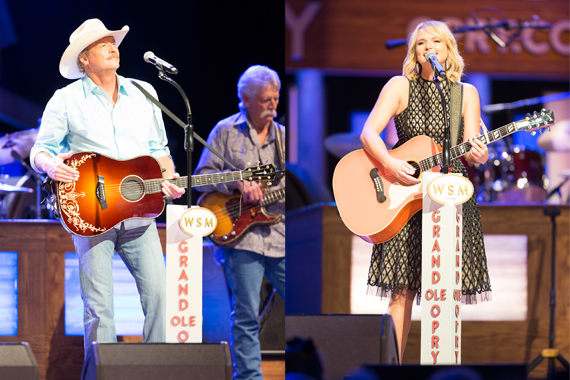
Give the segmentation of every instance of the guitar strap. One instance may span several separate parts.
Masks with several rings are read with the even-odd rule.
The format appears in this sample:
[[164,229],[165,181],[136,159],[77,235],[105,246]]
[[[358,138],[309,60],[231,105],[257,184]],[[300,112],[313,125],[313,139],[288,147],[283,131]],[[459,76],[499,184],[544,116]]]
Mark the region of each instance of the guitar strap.
[[275,141],[276,149],[277,151],[281,170],[285,170],[285,162],[284,145],[283,140],[280,129],[275,122],[273,122],[275,137]]
[[[130,82],[136,87],[153,103],[157,106],[175,122],[183,128],[186,128],[186,124],[184,123],[161,103],[149,93],[139,84],[135,80],[129,79]],[[193,137],[200,142],[209,150],[215,155],[228,165],[232,170],[241,171],[237,168],[228,161],[209,144],[193,131]]]
[[451,137],[450,135],[451,141],[450,140],[451,146],[457,145],[462,142],[458,140],[460,132],[459,129],[461,121],[461,115],[463,95],[463,84],[451,82],[450,93],[450,115]]

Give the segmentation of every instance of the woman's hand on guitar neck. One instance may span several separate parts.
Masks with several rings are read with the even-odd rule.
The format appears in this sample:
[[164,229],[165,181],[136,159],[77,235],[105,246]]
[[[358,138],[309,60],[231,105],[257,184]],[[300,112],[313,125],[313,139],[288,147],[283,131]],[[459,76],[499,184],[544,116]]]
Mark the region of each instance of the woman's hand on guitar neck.
[[415,168],[405,161],[393,157],[388,161],[386,166],[389,171],[394,175],[395,179],[405,185],[413,185],[421,183],[421,181],[412,175],[416,172]]
[[62,162],[72,156],[73,152],[63,153],[53,157],[44,152],[39,152],[35,159],[36,167],[47,174],[52,179],[56,181],[70,183],[79,179],[79,171],[70,167]]

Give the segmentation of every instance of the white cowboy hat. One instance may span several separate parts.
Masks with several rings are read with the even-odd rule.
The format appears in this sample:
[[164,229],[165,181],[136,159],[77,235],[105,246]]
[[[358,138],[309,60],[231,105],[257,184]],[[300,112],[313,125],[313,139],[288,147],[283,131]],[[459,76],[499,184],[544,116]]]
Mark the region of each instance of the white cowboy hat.
[[62,76],[68,79],[77,79],[83,77],[84,73],[80,71],[77,65],[77,59],[79,54],[88,46],[94,42],[104,37],[110,36],[114,37],[116,46],[118,47],[129,30],[129,27],[125,25],[120,31],[109,31],[100,20],[95,18],[86,21],[72,33],[69,39],[70,44],[65,51],[60,61],[59,69]]

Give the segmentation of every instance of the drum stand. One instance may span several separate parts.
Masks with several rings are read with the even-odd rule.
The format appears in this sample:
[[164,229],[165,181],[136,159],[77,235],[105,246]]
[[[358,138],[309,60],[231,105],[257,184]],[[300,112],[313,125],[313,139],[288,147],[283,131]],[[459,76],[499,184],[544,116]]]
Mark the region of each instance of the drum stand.
[[551,286],[549,302],[550,306],[549,346],[549,348],[542,350],[541,354],[536,357],[527,367],[527,376],[544,359],[548,359],[548,372],[547,379],[552,380],[554,373],[554,359],[557,359],[564,366],[567,371],[569,370],[569,363],[560,353],[558,349],[553,348],[554,344],[554,326],[556,297],[555,277],[556,255],[556,218],[561,212],[559,206],[544,206],[543,211],[544,214],[551,217],[552,227],[552,235],[551,274]]

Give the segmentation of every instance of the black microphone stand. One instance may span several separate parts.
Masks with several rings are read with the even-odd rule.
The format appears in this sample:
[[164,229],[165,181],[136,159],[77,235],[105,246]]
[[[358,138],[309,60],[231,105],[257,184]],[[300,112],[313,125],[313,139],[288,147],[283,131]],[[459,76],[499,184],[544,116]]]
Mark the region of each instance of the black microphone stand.
[[444,135],[442,155],[441,168],[441,173],[445,174],[449,174],[450,162],[450,126],[448,121],[447,108],[447,102],[444,94],[440,86],[440,82],[437,75],[437,72],[434,67],[434,82],[440,94],[441,98],[442,107],[444,118]]
[[[552,230],[551,243],[552,247],[551,252],[551,285],[549,301],[550,312],[549,327],[549,343],[548,348],[543,350],[532,362],[527,365],[526,372],[528,376],[533,369],[545,359],[548,359],[548,365],[547,380],[553,379],[554,373],[554,359],[557,359],[564,367],[568,372],[569,368],[569,363],[562,355],[558,349],[554,348],[554,344],[555,330],[554,332],[555,322],[556,292],[556,217],[560,215],[561,211],[559,205],[543,206],[543,212],[545,216],[550,216],[552,225]],[[559,191],[560,187],[568,181],[568,177],[556,188],[550,192],[545,201],[549,199],[553,195]]]
[[187,112],[187,123],[184,129],[185,135],[184,144],[184,148],[187,153],[187,170],[188,180],[187,203],[189,210],[192,206],[192,197],[191,193],[192,189],[192,183],[191,179],[192,173],[192,154],[194,147],[193,133],[192,116],[189,101],[184,91],[178,83],[173,80],[166,74],[164,70],[159,68],[159,73],[158,77],[163,80],[171,84],[176,87],[182,96],[186,106]]

